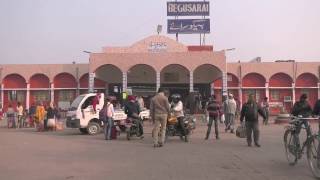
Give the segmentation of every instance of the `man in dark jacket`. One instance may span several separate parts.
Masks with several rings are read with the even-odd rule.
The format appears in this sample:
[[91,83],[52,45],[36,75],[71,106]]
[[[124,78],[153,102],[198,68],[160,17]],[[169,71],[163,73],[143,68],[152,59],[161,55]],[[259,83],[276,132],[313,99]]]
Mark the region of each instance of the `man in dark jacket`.
[[141,113],[139,105],[136,101],[134,96],[128,96],[128,100],[129,100],[125,105],[125,113],[126,113],[128,117],[132,118],[134,122],[137,126],[139,129],[140,134],[139,135],[142,139],[143,137],[143,128],[140,117],[139,118],[140,111]]
[[259,137],[260,133],[259,131],[258,114],[260,114],[264,119],[265,121],[266,117],[266,116],[260,106],[255,102],[253,94],[250,94],[248,99],[247,103],[244,104],[241,111],[241,115],[240,119],[241,123],[243,122],[243,118],[245,118],[245,123],[247,135],[247,142],[249,147],[251,146],[252,142],[252,132],[253,130],[253,134],[254,142],[256,147],[260,147],[261,146],[259,143]]
[[307,100],[307,95],[305,94],[303,94],[300,96],[300,100],[295,103],[292,110],[292,114],[295,116],[297,116],[308,117],[312,115],[312,109]]
[[218,125],[218,120],[219,118],[222,114],[221,107],[219,103],[217,102],[216,97],[217,96],[213,95],[212,96],[209,100],[208,104],[206,108],[207,113],[208,111],[209,118],[208,127],[205,139],[206,141],[209,137],[210,133],[213,122],[214,120],[215,131],[216,139],[221,139],[219,138]]

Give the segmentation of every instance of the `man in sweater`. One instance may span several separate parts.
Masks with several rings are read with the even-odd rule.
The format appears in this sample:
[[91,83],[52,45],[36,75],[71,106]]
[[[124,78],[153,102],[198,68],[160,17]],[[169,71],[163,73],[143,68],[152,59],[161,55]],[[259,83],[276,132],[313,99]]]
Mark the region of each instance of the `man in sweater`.
[[266,117],[266,116],[261,108],[257,103],[254,98],[254,94],[250,94],[248,100],[243,106],[241,111],[241,115],[240,120],[242,124],[244,118],[245,118],[245,122],[247,135],[247,142],[249,147],[251,146],[252,142],[252,131],[255,145],[256,147],[260,147],[261,146],[259,143],[259,137],[260,133],[259,131],[258,114],[260,114],[264,119],[265,121]]
[[[168,98],[164,93],[165,92],[163,88],[159,88],[158,93],[158,94],[154,96],[151,100],[150,109],[150,114],[152,119],[154,123],[153,134],[154,143],[154,147],[162,147],[165,140],[165,137],[166,127],[168,115],[170,112],[170,107],[169,103]],[[159,138],[160,124],[161,126],[160,141]]]

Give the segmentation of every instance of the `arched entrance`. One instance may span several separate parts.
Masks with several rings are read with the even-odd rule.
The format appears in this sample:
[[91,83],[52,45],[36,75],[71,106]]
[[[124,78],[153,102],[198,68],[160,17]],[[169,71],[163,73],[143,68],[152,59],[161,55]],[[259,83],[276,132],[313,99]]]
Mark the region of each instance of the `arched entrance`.
[[131,90],[133,95],[138,95],[145,96],[154,95],[156,91],[156,72],[154,68],[148,65],[144,64],[137,64],[130,68],[127,73],[127,76],[128,90]]
[[[89,82],[89,74],[87,73],[83,75],[82,75],[79,80],[80,86],[80,94],[83,94],[88,93],[89,84],[88,80]],[[105,93],[105,90],[107,85],[105,81],[95,78],[94,81],[94,88],[96,91]]]
[[292,104],[292,85],[293,81],[291,77],[287,74],[283,73],[277,73],[273,75],[272,75],[269,80],[269,101],[271,105],[274,104],[273,106],[270,106],[270,112],[273,114],[279,114],[283,106],[287,112],[291,112]]
[[222,74],[222,72],[220,69],[213,65],[209,64],[204,64],[199,66],[193,71],[194,91],[201,93],[202,98],[206,99],[212,94],[216,94],[217,96],[221,96],[221,92],[217,92],[222,90],[221,89],[221,88],[216,89],[215,83],[212,83],[215,81],[220,78],[221,78]]
[[30,81],[30,104],[28,105],[31,105],[41,101],[42,102],[46,104],[49,104],[50,100],[50,83],[49,79],[46,75],[42,74],[35,74],[30,78],[29,83]]
[[54,77],[54,89],[55,87],[54,94],[54,101],[58,106],[60,108],[65,110],[69,108],[76,95],[77,84],[74,76],[68,73],[60,73]]
[[105,83],[105,91],[104,91],[106,95],[116,96],[118,98],[116,99],[121,99],[122,87],[122,79],[123,75],[121,70],[116,66],[111,64],[105,64],[107,65],[103,65],[96,69],[95,73],[95,77],[96,79]]
[[170,64],[163,68],[160,73],[160,81],[161,87],[163,87],[169,89],[170,93],[170,94],[177,93],[181,95],[183,96],[181,97],[186,97],[189,93],[189,89],[190,75],[189,70],[185,67],[181,65],[177,64]]
[[255,100],[258,102],[261,102],[266,95],[265,90],[266,79],[260,74],[256,73],[249,73],[243,77],[242,84],[243,91],[242,98],[243,102],[246,102],[248,99],[249,94],[253,94],[255,96]]
[[[228,93],[232,93],[233,94],[235,99],[240,100],[239,93],[239,81],[238,77],[233,74],[229,73],[227,75],[227,85]],[[219,78],[212,83],[212,85],[214,88],[214,93],[219,101],[222,101],[222,77],[221,75]]]
[[25,107],[26,103],[26,92],[27,84],[25,79],[21,75],[17,74],[9,74],[3,79],[4,89],[4,97],[3,102],[4,102],[3,106],[5,111],[10,103],[13,107],[16,107],[18,101],[19,102]]
[[299,75],[297,79],[296,80],[296,87],[295,94],[296,100],[297,102],[302,94],[307,94],[310,105],[313,106],[318,98],[318,86],[317,88],[318,79],[314,74],[308,73],[304,73],[300,75]]

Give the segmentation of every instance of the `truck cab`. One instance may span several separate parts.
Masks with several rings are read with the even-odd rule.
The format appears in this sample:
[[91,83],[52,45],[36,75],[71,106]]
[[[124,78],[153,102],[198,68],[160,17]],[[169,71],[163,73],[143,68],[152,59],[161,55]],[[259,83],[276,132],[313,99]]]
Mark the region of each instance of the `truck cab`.
[[[84,94],[80,95],[73,101],[69,110],[67,113],[66,127],[71,128],[77,128],[79,129],[81,133],[87,133],[91,135],[95,135],[98,134],[103,126],[103,122],[99,119],[99,113],[102,109],[104,105],[104,94],[102,93],[87,93],[89,94]],[[93,105],[93,101],[95,101],[95,98],[99,98],[98,99],[96,106],[96,110],[94,110]]]

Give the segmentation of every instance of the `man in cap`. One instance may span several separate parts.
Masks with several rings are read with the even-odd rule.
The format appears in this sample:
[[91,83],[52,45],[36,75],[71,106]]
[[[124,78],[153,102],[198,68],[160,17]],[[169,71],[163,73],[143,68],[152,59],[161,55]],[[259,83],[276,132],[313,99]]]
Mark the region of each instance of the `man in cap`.
[[233,94],[230,93],[227,100],[225,100],[223,105],[224,107],[224,111],[226,122],[225,120],[226,127],[225,131],[227,132],[229,129],[231,133],[235,133],[234,132],[235,116],[237,108],[236,101],[234,99]]

